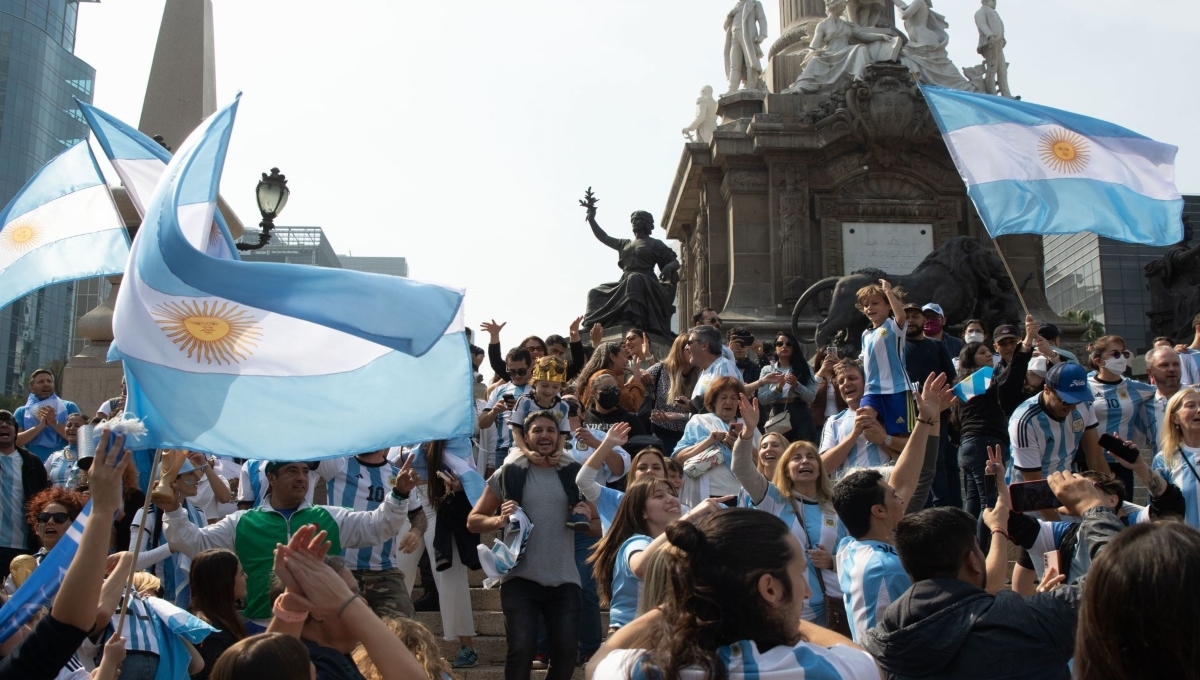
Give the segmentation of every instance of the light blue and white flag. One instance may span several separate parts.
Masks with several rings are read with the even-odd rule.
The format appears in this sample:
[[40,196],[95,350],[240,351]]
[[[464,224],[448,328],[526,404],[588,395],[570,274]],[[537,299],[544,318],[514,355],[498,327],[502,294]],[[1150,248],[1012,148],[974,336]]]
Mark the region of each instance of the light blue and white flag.
[[18,299],[47,285],[122,273],[129,250],[128,235],[88,143],[78,143],[50,161],[29,180],[0,214],[0,308]]
[[[145,218],[146,208],[171,158],[170,152],[150,137],[103,111],[76,99],[76,103],[95,135],[98,143],[117,173],[132,203],[141,217]],[[214,222],[208,233],[208,240],[203,244],[205,252],[216,257],[239,259],[236,247],[221,214],[218,210],[214,215]]]
[[510,516],[500,536],[493,539],[493,544],[490,548],[482,543],[476,547],[482,569],[486,576],[482,585],[489,589],[500,585],[515,567],[524,554],[534,525],[524,511],[520,508]]
[[984,394],[989,388],[993,379],[994,369],[990,365],[977,370],[968,376],[954,387],[954,392],[961,402],[965,403],[971,399]]
[[150,202],[134,243],[114,315],[115,342],[109,358],[124,360],[128,392],[127,410],[142,419],[149,433],[136,447],[182,448],[237,457],[273,460],[313,460],[471,434],[473,422],[472,367],[462,319],[462,292],[401,278],[343,270],[215,257],[208,248],[219,181],[237,107],[237,100],[198,127],[171,160]]
[[50,607],[58,591],[69,567],[75,556],[92,510],[92,503],[89,501],[57,544],[46,555],[39,565],[0,610],[0,643],[6,641],[44,607]]
[[991,237],[1012,234],[1054,235],[1087,232],[1123,241],[1162,247],[1182,240],[1182,198],[1174,183],[1174,165],[1177,147],[1157,142],[1115,124],[1077,114],[1012,99],[929,86],[920,87],[974,203]]
[[182,641],[184,640],[196,646],[217,629],[186,611],[163,599],[152,597],[147,597],[143,600],[155,616],[154,628],[158,643],[159,655],[160,660],[155,680],[174,680],[188,677],[187,669],[191,660],[190,653]]

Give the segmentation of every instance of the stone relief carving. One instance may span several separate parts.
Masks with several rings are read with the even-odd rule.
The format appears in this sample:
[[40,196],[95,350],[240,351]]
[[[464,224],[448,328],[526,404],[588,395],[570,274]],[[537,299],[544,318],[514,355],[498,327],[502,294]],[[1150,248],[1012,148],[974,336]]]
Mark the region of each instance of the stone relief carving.
[[809,216],[808,183],[802,171],[791,165],[781,168],[782,180],[779,187],[779,240],[781,256],[781,268],[783,279],[783,294],[785,299],[795,298],[800,295],[805,277],[804,266],[805,236],[808,232]]
[[708,288],[709,272],[708,249],[709,224],[708,211],[707,189],[701,189],[699,210],[697,214],[691,253],[692,273],[693,308],[698,310],[708,306]]
[[847,92],[847,108],[852,118],[851,129],[853,134],[868,147],[867,162],[875,161],[886,167],[897,164],[902,154],[912,143],[922,141],[931,136],[936,128],[931,129],[933,120],[910,72],[900,64],[873,64],[868,66],[865,79],[856,81]]

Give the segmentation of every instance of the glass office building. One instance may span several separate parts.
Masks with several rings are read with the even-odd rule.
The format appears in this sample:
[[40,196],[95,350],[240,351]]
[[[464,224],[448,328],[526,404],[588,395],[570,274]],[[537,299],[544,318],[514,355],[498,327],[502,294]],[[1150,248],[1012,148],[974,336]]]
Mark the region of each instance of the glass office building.
[[[1151,309],[1150,293],[1143,271],[1146,264],[1163,256],[1167,248],[1136,245],[1099,237],[1089,233],[1044,238],[1044,248],[1047,297],[1052,309],[1060,314],[1070,310],[1087,310],[1104,325],[1106,333],[1124,337],[1130,349],[1143,352],[1151,346],[1154,337],[1147,314]],[[1191,215],[1193,230],[1200,231],[1200,196],[1185,196],[1184,215]],[[1193,238],[1194,246],[1200,238]]]
[[[321,227],[277,227],[272,231],[270,241],[261,249],[240,252],[241,258],[248,261],[262,261],[288,263],[335,268],[342,268],[342,264],[324,233]],[[247,243],[258,243],[259,232],[246,230],[240,242]]]
[[[0,201],[6,204],[32,175],[57,154],[88,136],[87,127],[72,98],[91,103],[95,71],[73,54],[78,4],[76,0],[0,0]],[[0,310],[0,371],[5,395],[24,395],[26,377],[37,367],[49,367],[59,375],[70,354],[75,313],[76,284],[63,284],[43,289]]]
[[386,257],[337,255],[343,268],[357,271],[404,277],[408,277],[408,267],[406,257]]

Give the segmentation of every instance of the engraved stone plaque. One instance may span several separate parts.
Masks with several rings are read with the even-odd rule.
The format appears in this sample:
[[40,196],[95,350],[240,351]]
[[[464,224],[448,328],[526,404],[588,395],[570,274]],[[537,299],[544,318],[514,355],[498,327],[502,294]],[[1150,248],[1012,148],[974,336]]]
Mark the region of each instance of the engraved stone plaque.
[[879,269],[891,275],[902,275],[911,273],[933,249],[933,226],[928,224],[866,223],[844,222],[842,226],[844,272],[847,274],[865,268]]

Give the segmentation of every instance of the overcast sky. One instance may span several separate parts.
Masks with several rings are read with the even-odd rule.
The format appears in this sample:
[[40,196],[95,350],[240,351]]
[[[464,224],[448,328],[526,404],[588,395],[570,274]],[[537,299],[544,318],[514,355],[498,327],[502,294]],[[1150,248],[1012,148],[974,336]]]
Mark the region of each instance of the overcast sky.
[[[221,190],[246,224],[258,224],[253,191],[261,173],[276,165],[287,175],[293,193],[279,224],[322,226],[339,254],[407,256],[412,276],[449,282],[467,289],[467,319],[473,328],[484,318],[507,320],[505,347],[530,334],[566,333],[569,320],[583,313],[589,287],[619,278],[615,253],[592,239],[577,201],[589,185],[600,196],[599,222],[612,236],[628,237],[630,212],[643,208],[660,217],[684,145],[680,131],[693,117],[693,101],[704,84],[724,92],[722,21],[734,0],[537,0],[524,2],[364,0],[339,5],[325,0],[214,0],[219,104],[244,93]],[[1176,177],[1182,193],[1200,193],[1200,96],[1194,64],[1200,37],[1200,3],[1193,0],[1000,0],[998,8],[1007,26],[1011,87],[1026,100],[1106,119],[1180,147]],[[81,5],[76,53],[98,70],[94,104],[137,125],[164,0],[118,0]],[[959,66],[979,63],[973,17],[978,2],[936,0],[950,23],[950,55]],[[763,0],[769,23],[768,47],[780,33],[777,0]]]

